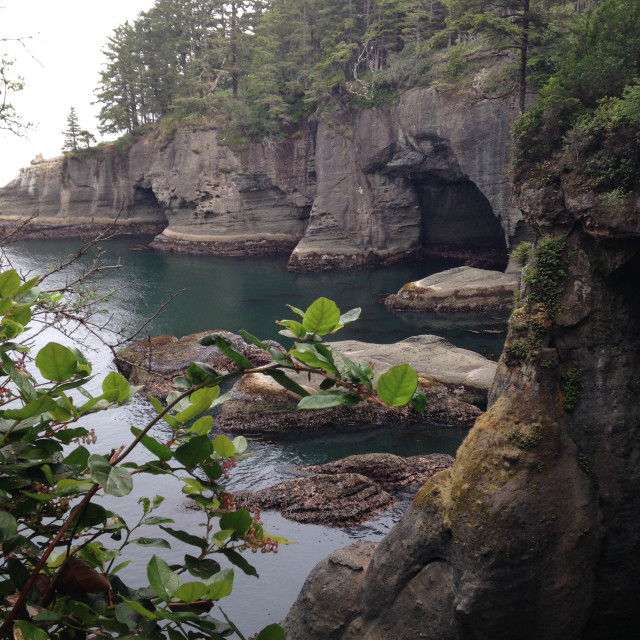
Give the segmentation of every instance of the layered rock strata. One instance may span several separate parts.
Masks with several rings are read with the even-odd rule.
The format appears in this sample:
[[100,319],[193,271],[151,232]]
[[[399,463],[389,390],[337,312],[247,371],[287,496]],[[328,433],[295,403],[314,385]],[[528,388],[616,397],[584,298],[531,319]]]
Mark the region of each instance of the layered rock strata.
[[397,262],[431,254],[455,256],[480,266],[505,267],[507,246],[524,228],[520,212],[509,204],[511,189],[505,171],[508,162],[509,128],[517,112],[505,101],[469,101],[431,89],[414,89],[403,94],[395,106],[343,115],[335,122],[320,121],[317,127],[304,124],[285,142],[274,144],[251,143],[240,149],[231,149],[217,130],[178,129],[169,140],[152,131],[139,138],[127,149],[108,144],[79,156],[70,156],[34,163],[0,191],[0,223],[34,217],[29,226],[30,233],[56,228],[60,234],[72,235],[93,225],[116,224],[123,229],[146,224],[146,230],[163,229],[152,245],[157,249],[235,255],[250,255],[283,252],[290,254],[290,269],[313,270]]

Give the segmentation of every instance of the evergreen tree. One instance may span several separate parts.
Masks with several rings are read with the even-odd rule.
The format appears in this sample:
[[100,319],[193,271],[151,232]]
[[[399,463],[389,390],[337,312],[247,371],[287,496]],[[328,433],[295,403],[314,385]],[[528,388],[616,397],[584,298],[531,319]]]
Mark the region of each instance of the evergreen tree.
[[77,151],[81,135],[81,131],[77,114],[75,108],[71,105],[67,120],[67,129],[61,133],[65,136],[64,140],[64,144],[62,148],[63,152],[70,152]]
[[528,86],[527,75],[530,49],[539,39],[553,34],[555,10],[567,6],[566,0],[442,0],[451,13],[447,21],[447,28],[443,33],[450,41],[453,33],[459,39],[465,35],[473,37],[477,35],[483,36],[488,45],[497,51],[514,50],[519,57],[517,83],[520,111],[524,113]]

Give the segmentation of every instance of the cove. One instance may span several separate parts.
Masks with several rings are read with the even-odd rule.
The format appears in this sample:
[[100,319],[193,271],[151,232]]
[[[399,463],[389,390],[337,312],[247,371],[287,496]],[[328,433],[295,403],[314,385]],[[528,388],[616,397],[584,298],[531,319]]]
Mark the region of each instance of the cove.
[[[284,258],[228,258],[155,252],[145,248],[150,237],[122,237],[101,243],[106,262],[121,261],[121,268],[101,272],[98,285],[102,292],[117,290],[105,308],[117,325],[138,326],[175,292],[185,290],[150,324],[150,333],[180,336],[199,331],[223,329],[244,329],[263,339],[287,340],[278,335],[277,319],[293,317],[286,303],[303,308],[319,296],[330,297],[344,311],[356,306],[362,307],[362,319],[339,333],[339,338],[388,343],[421,333],[433,333],[445,337],[455,345],[495,357],[501,351],[504,334],[483,332],[504,329],[505,318],[492,315],[399,314],[389,311],[379,303],[383,295],[395,292],[405,283],[460,264],[454,261],[435,260],[377,269],[308,273],[287,272]],[[411,496],[401,494],[395,507],[359,527],[340,529],[291,522],[274,513],[264,513],[265,530],[298,542],[282,549],[278,555],[252,556],[248,559],[257,566],[261,581],[237,573],[235,594],[220,604],[247,635],[285,615],[312,567],[334,549],[362,539],[379,540],[399,517]],[[395,424],[388,429],[364,430],[346,433],[337,430],[305,435],[290,435],[251,439],[250,449],[258,454],[238,466],[229,487],[233,490],[259,489],[293,476],[296,466],[324,463],[357,453],[388,452],[403,455],[438,452],[454,454],[465,433],[458,430],[434,430],[427,425],[410,429]],[[14,266],[41,273],[76,251],[79,240],[24,240],[5,249]],[[144,423],[153,413],[144,398],[108,416],[94,417],[100,451],[130,440],[130,425]],[[166,495],[164,509],[185,524],[192,521],[195,529],[197,515],[185,507],[182,493],[169,494],[145,478],[145,482],[136,482],[136,496]],[[110,351],[96,343],[94,353],[87,353],[99,378],[112,368]],[[153,551],[142,550],[131,571],[141,571]],[[138,513],[135,501],[130,507],[116,506],[128,520]],[[176,557],[184,551],[172,542]],[[82,269],[82,260],[73,269]]]

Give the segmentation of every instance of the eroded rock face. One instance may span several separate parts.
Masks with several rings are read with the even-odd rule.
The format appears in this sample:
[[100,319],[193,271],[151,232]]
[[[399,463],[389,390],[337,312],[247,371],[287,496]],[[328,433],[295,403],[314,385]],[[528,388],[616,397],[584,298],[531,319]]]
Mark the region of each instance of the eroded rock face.
[[[362,583],[359,616],[351,611],[349,632],[335,637],[353,640],[435,638],[458,640],[579,640],[632,639],[640,637],[640,591],[638,587],[637,542],[640,538],[640,343],[640,200],[635,193],[613,207],[597,196],[574,190],[570,176],[562,176],[562,189],[525,184],[520,193],[520,204],[529,220],[536,225],[543,239],[558,241],[563,245],[557,307],[550,298],[533,313],[521,310],[514,317],[491,395],[489,411],[480,417],[459,450],[453,468],[435,475],[422,487],[408,512],[375,551]],[[292,625],[290,638],[315,637],[298,635]]]
[[429,89],[417,89],[404,93],[395,107],[354,113],[337,128],[321,121],[318,126],[304,125],[288,141],[274,145],[252,144],[239,151],[223,145],[216,130],[177,130],[170,141],[152,133],[138,139],[128,150],[120,151],[110,144],[81,159],[69,157],[39,162],[21,170],[20,175],[0,191],[0,223],[37,214],[30,230],[71,235],[89,230],[85,225],[117,224],[124,228],[144,224],[146,232],[162,230],[152,245],[157,249],[235,255],[250,255],[283,252],[291,254],[289,265],[291,269],[312,270],[398,262],[430,254],[457,256],[480,266],[505,267],[507,247],[522,221],[519,211],[508,204],[511,188],[506,176],[510,125],[517,112],[505,101],[470,102]]

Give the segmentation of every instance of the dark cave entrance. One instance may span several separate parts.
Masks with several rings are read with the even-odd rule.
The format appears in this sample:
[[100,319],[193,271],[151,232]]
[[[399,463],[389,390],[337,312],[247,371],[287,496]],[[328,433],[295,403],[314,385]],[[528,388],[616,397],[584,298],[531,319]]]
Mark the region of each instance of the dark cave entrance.
[[155,223],[166,226],[168,222],[164,207],[160,205],[152,189],[138,186],[135,186],[131,211],[134,217],[141,222]]
[[450,182],[429,178],[414,182],[422,215],[422,249],[425,254],[453,257],[464,259],[466,264],[477,267],[504,270],[508,261],[505,233],[488,200],[475,184],[469,180]]

